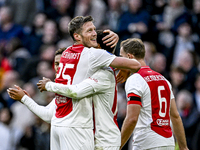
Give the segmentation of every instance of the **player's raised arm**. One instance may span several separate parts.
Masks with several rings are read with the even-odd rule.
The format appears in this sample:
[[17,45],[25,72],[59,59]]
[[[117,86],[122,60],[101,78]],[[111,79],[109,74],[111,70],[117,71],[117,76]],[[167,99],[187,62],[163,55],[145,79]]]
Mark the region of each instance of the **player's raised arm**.
[[15,86],[15,88],[9,88],[7,91],[11,99],[12,98],[14,100],[19,101],[25,105],[27,106],[27,108],[39,117],[45,121],[49,123],[50,121],[51,123],[51,117],[52,119],[53,113],[55,108],[53,104],[53,100],[49,105],[45,106],[41,106],[36,103],[33,99],[28,96],[30,95],[18,86]]

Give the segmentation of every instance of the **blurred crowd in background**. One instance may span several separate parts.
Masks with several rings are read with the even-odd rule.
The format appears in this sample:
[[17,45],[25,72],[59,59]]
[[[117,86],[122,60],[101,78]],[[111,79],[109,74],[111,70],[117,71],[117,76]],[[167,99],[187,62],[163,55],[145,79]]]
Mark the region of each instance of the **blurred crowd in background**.
[[[95,20],[95,25],[97,29],[110,29],[118,34],[121,41],[125,39],[134,37],[142,39],[145,45],[146,51],[145,61],[152,69],[162,74],[171,82],[176,99],[177,107],[182,118],[187,140],[188,146],[190,150],[200,150],[200,57],[200,0],[0,0],[0,150],[49,150],[49,145],[50,125],[46,123],[29,111],[24,105],[9,98],[6,90],[14,85],[18,85],[25,89],[38,104],[46,106],[54,97],[54,94],[49,92],[40,93],[36,85],[38,81],[44,77],[54,80],[55,76],[53,65],[55,51],[62,47],[67,47],[74,44],[68,32],[68,23],[74,16],[80,16],[91,15]],[[124,91],[124,83],[118,83],[118,121],[120,129],[126,114],[126,99]],[[119,56],[119,45],[118,43],[115,54]],[[128,149],[125,145],[124,149]]]

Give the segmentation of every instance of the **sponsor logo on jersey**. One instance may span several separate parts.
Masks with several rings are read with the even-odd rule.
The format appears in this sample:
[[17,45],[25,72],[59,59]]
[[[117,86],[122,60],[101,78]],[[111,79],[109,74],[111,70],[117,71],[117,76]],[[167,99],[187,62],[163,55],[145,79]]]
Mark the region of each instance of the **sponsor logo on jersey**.
[[56,96],[56,100],[57,104],[63,103],[67,103],[67,102],[69,98],[66,97]]
[[169,126],[169,120],[157,119],[157,121],[156,121],[159,126]]

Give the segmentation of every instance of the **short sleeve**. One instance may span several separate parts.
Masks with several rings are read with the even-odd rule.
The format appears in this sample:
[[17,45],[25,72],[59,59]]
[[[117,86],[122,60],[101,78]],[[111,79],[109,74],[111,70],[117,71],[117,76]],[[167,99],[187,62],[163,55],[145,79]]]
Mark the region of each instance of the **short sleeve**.
[[166,80],[169,86],[171,92],[170,96],[170,100],[171,99],[175,98],[172,90],[172,87],[169,81],[167,80]]
[[90,48],[91,57],[89,62],[91,62],[91,68],[99,68],[106,67],[110,66],[111,62],[116,58],[116,56],[110,53],[105,50],[100,49]]
[[127,104],[138,104],[142,106],[142,104],[141,99],[143,94],[144,88],[144,83],[145,85],[144,79],[138,74],[136,73],[134,74],[128,78],[128,79],[125,85],[125,88],[127,100]]

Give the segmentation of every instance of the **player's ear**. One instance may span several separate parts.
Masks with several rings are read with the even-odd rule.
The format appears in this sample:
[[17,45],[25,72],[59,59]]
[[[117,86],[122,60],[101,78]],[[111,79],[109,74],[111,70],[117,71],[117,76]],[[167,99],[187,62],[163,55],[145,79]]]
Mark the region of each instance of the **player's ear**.
[[127,55],[129,59],[131,59],[135,58],[134,55],[133,55],[129,53]]
[[81,39],[81,37],[78,33],[74,33],[73,35],[75,40],[78,41],[82,40]]

